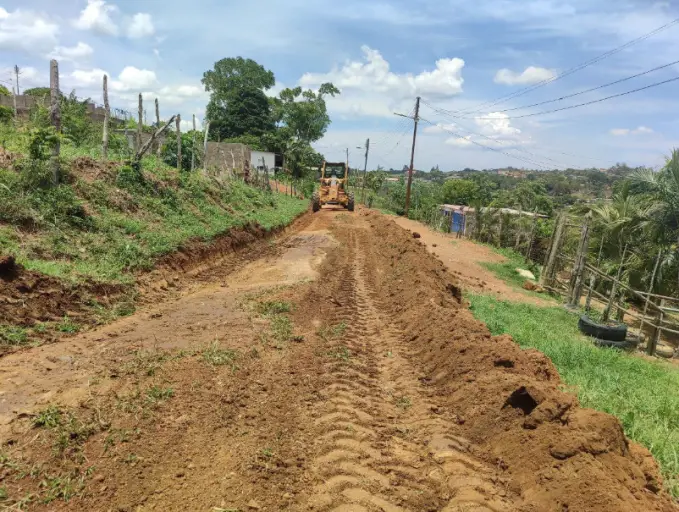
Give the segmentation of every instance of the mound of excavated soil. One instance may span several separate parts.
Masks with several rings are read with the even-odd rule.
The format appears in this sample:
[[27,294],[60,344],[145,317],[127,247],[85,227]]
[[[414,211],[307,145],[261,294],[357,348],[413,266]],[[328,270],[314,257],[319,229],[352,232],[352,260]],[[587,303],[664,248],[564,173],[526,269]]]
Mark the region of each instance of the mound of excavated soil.
[[436,389],[441,406],[454,410],[467,437],[484,451],[486,460],[502,468],[512,479],[525,504],[520,510],[531,511],[625,511],[676,510],[664,492],[658,469],[647,450],[627,439],[618,420],[610,415],[582,408],[574,396],[563,392],[560,377],[548,357],[534,350],[523,350],[508,336],[492,336],[485,325],[475,319],[459,298],[459,291],[443,264],[430,256],[420,242],[391,222],[382,222],[369,214],[373,230],[359,230],[361,243],[374,270],[366,276],[384,308],[389,309],[414,348],[414,360],[422,370],[421,378]]

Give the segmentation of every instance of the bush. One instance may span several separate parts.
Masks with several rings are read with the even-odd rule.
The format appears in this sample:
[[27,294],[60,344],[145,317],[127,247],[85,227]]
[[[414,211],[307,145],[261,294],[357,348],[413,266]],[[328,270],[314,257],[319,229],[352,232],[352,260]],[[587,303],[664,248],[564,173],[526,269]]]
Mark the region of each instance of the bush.
[[[191,171],[192,156],[194,153],[193,132],[188,132],[181,135],[182,153],[182,171]],[[170,136],[166,141],[161,151],[161,156],[164,162],[169,166],[175,168],[177,167],[177,142],[176,137]],[[201,133],[196,131],[195,156],[195,164],[198,169],[202,164],[202,153],[200,141]]]
[[0,105],[0,123],[7,123],[11,121],[13,117],[13,109],[9,108],[10,107]]

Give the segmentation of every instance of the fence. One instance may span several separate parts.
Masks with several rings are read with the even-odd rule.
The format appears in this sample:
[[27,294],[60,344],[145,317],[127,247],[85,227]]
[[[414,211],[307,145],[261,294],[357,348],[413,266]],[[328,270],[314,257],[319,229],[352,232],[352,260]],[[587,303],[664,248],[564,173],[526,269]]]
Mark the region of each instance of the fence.
[[[570,307],[577,308],[584,306],[586,314],[595,316],[601,313],[601,321],[607,323],[613,315],[618,322],[624,322],[627,315],[632,318],[641,338],[646,337],[646,350],[649,355],[656,355],[663,338],[676,349],[676,341],[679,334],[679,307],[679,298],[654,293],[659,275],[658,270],[664,250],[658,250],[651,273],[638,271],[638,282],[647,284],[646,290],[635,289],[631,284],[631,274],[630,264],[633,260],[640,261],[649,258],[635,250],[630,242],[620,243],[622,253],[618,264],[605,270],[602,266],[602,251],[607,240],[603,235],[595,248],[591,245],[592,220],[588,217],[577,219],[563,212],[558,218],[541,277],[541,283],[546,289],[565,296]],[[671,358],[674,348],[663,347],[659,354]],[[592,302],[598,302],[604,311],[595,311]]]
[[[250,182],[269,187],[269,167],[265,162],[263,166],[251,162],[250,149],[242,144],[232,144],[220,142],[208,142],[209,122],[205,127],[201,138],[196,136],[197,129],[195,114],[193,118],[193,135],[190,145],[190,155],[182,155],[182,145],[186,149],[186,142],[182,143],[180,127],[181,118],[179,113],[171,116],[169,120],[161,121],[159,99],[155,98],[154,104],[155,118],[149,123],[143,97],[139,93],[138,100],[138,108],[136,112],[110,106],[108,94],[108,78],[102,74],[102,92],[103,104],[96,103],[89,98],[77,100],[86,104],[86,112],[91,121],[102,126],[101,153],[104,158],[108,158],[109,140],[112,134],[124,137],[131,152],[131,156],[125,151],[121,158],[132,156],[132,163],[139,162],[144,155],[150,153],[159,155],[164,144],[176,138],[176,164],[178,169],[187,168],[190,157],[190,169],[195,171],[198,167],[215,178],[236,176]],[[43,97],[28,95],[0,96],[0,105],[12,108],[16,119],[28,119],[36,107],[45,107],[49,109],[50,122],[58,132],[62,131],[61,101],[62,95],[59,85],[59,67],[57,61],[50,61],[50,90]],[[53,182],[58,183],[60,176],[59,163],[60,145],[55,142],[52,161],[53,171]],[[290,185],[291,195],[295,185]],[[129,121],[134,120],[134,127]]]
[[[660,262],[664,254],[662,250],[653,255],[653,266],[645,270],[632,272],[630,262],[646,261],[651,263],[647,255],[634,250],[631,243],[619,243],[621,255],[618,264],[609,262],[606,269],[602,257],[604,244],[615,245],[620,241],[608,239],[605,232],[596,233],[597,241],[593,242],[593,222],[589,216],[576,216],[562,211],[554,221],[536,213],[506,208],[474,208],[458,205],[442,205],[439,210],[430,213],[425,221],[435,228],[499,247],[508,247],[524,255],[525,262],[543,266],[539,284],[552,293],[565,297],[568,306],[573,309],[583,308],[586,314],[606,323],[614,317],[617,322],[624,322],[626,315],[632,319],[628,323],[639,331],[639,340],[646,339],[646,350],[649,355],[660,354],[671,358],[679,340],[679,298],[653,293],[658,284]],[[646,284],[644,291],[631,284],[631,275],[636,275],[636,282]],[[673,347],[663,346],[663,340]]]

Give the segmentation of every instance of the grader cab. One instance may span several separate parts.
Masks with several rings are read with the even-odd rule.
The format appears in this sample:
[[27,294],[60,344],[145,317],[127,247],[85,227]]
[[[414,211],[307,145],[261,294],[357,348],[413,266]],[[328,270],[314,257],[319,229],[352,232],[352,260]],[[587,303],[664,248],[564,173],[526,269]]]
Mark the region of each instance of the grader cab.
[[354,193],[347,192],[348,184],[348,166],[344,163],[330,163],[324,161],[319,170],[320,178],[320,186],[318,191],[313,194],[313,211],[316,212],[320,210],[323,205],[339,205],[344,207],[350,211],[354,211]]

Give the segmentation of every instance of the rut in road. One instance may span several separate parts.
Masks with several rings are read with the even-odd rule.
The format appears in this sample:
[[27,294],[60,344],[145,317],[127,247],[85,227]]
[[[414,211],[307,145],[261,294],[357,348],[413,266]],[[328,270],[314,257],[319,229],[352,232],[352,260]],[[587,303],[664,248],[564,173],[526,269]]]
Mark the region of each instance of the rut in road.
[[342,305],[336,309],[330,323],[347,326],[344,333],[327,346],[330,359],[326,364],[321,395],[324,399],[314,410],[317,441],[311,469],[317,481],[309,498],[308,505],[311,510],[351,511],[356,512],[376,510],[392,512],[431,510],[454,511],[502,511],[512,509],[506,480],[468,454],[469,441],[453,434],[455,425],[427,394],[415,370],[407,361],[403,335],[379,308],[366,284],[365,273],[371,271],[353,233],[349,232],[345,250],[348,261],[336,273],[344,277],[339,284]]

